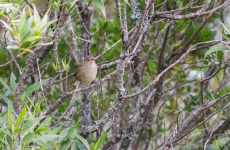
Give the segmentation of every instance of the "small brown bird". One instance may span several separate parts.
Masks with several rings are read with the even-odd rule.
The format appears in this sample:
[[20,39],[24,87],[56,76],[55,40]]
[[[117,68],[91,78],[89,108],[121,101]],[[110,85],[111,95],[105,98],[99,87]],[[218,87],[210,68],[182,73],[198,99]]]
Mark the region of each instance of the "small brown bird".
[[72,78],[73,79],[69,79],[71,80],[67,82],[65,86],[68,87],[69,87],[77,81],[77,80],[81,82],[82,83],[90,83],[96,78],[97,72],[97,66],[94,60],[94,57],[90,55],[89,55],[85,56],[85,57],[83,61],[78,67]]

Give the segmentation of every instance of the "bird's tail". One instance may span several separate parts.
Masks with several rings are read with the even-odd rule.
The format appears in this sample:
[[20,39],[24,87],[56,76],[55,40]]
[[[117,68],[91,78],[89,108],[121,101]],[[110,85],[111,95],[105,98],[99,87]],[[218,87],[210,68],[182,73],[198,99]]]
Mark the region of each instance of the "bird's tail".
[[73,77],[73,78],[68,81],[69,82],[64,83],[64,87],[68,88],[74,84],[77,80],[76,77]]

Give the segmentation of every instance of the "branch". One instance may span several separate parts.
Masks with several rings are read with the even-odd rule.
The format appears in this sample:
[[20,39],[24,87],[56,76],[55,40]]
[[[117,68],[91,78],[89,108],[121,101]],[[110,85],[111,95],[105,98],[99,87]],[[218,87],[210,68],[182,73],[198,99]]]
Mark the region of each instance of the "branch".
[[[63,94],[64,90],[63,86],[62,73],[63,72],[60,65],[59,57],[58,52],[59,38],[59,34],[61,30],[61,28],[66,18],[65,15],[65,6],[63,6],[65,5],[61,6],[60,13],[60,18],[59,16],[57,27],[54,32],[54,46],[53,51],[54,49],[54,56],[57,64],[59,77],[60,78],[59,82],[60,86],[61,94]],[[65,0],[63,0],[62,3],[63,4],[65,4]]]
[[215,44],[220,42],[224,42],[223,41],[217,40],[212,40],[214,41],[209,41],[198,43],[192,46],[178,59],[173,63],[170,65],[159,74],[156,77],[151,83],[140,91],[129,95],[127,95],[123,98],[126,99],[136,96],[137,95],[138,95],[151,88],[154,88],[159,79],[167,72],[180,62],[183,58],[184,59],[187,54],[192,51],[196,50],[196,47],[200,46],[198,45],[207,44],[211,44],[215,43]]
[[214,8],[214,9],[204,12],[203,13],[203,9],[194,13],[192,13],[184,15],[167,14],[161,15],[156,15],[162,18],[172,19],[174,20],[178,20],[192,18],[199,16],[200,16],[213,13],[222,8],[223,7],[224,7],[230,4],[230,2],[228,1],[225,2],[217,7]]

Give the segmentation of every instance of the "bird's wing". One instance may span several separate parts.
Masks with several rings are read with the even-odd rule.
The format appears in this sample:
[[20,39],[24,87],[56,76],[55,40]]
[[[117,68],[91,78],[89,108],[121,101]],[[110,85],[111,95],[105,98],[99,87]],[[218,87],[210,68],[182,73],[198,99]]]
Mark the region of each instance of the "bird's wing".
[[71,85],[72,87],[72,83],[73,85],[77,80],[77,75],[78,71],[81,66],[80,64],[74,74],[70,77],[69,78],[70,80],[65,83],[64,82],[64,87],[69,88]]
[[77,80],[75,76],[63,85],[65,86],[63,87],[70,88],[68,87],[72,86],[72,84],[74,84]]

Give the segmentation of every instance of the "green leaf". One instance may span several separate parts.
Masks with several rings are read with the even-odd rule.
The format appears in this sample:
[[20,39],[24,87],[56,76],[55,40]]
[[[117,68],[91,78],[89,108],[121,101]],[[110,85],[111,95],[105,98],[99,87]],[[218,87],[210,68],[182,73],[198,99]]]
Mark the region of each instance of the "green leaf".
[[13,72],[11,73],[10,84],[11,88],[13,91],[14,94],[16,92],[16,88],[17,86],[16,81],[15,83],[16,78]]
[[74,5],[75,7],[76,2],[80,1],[78,0],[73,0],[72,2],[66,3],[66,7],[69,12],[70,8],[71,10]]
[[13,10],[17,10],[18,5],[14,3],[1,3],[0,6],[0,8],[3,8]]
[[39,28],[42,32],[42,28],[47,24],[48,18],[48,10],[45,15],[44,15],[42,19],[39,23]]
[[69,68],[69,66],[66,62],[66,57],[65,59],[61,61],[62,65],[62,70],[65,71]]
[[7,133],[5,129],[6,128],[0,128],[0,141],[3,143],[8,145],[7,141],[5,139],[6,135],[7,137]]
[[68,138],[68,139],[62,142],[61,141],[60,149],[63,150],[69,150],[70,147],[73,143],[73,141]]
[[43,104],[44,99],[42,98],[40,101],[35,104],[35,108],[34,112],[35,110],[35,115],[38,113],[40,113],[40,109],[42,102]]
[[205,58],[210,54],[214,52],[221,51],[225,50],[227,48],[223,45],[225,44],[220,43],[218,44],[217,44],[211,47],[205,54],[204,58]]
[[105,18],[106,18],[106,15],[105,8],[104,4],[102,0],[93,0],[93,1],[95,4],[101,11]]
[[62,142],[66,140],[73,134],[76,127],[75,126],[71,127],[68,131],[68,132],[65,137],[65,138],[62,139]]
[[45,141],[55,140],[53,139],[58,138],[61,136],[58,135],[50,134],[48,135],[43,135],[40,137],[39,138]]
[[113,28],[114,29],[112,22],[108,21],[106,21],[103,26],[104,31],[109,34],[114,32]]
[[79,135],[77,134],[75,135],[77,139],[81,141],[87,149],[88,150],[90,150],[90,148],[89,144],[86,139],[85,139]]
[[9,101],[9,100],[6,95],[2,94],[0,94],[0,96],[2,99],[0,101],[1,104],[5,106],[9,105],[8,104],[7,101]]
[[51,21],[50,21],[43,26],[42,25],[40,29],[42,30],[40,31],[43,31],[49,26],[53,23],[57,21],[58,20],[53,20]]
[[69,9],[70,11],[71,5],[71,3],[70,2],[65,4],[68,11]]
[[3,101],[5,100],[0,99],[0,105],[5,106],[7,106],[7,102]]
[[52,61],[52,65],[55,71],[58,72],[58,68],[56,63],[55,65]]
[[15,127],[14,129],[14,133],[17,133],[21,131],[21,127]]
[[3,81],[0,77],[0,82],[3,84],[4,88],[5,88],[13,94],[14,94],[10,87],[7,85],[5,81]]
[[35,6],[33,5],[34,14],[33,17],[34,15],[34,20],[36,23],[36,24],[40,22],[41,19],[39,14]]
[[30,52],[28,53],[33,52],[29,49],[25,48],[20,48],[19,50],[27,52]]
[[[72,146],[71,144],[71,150],[78,150],[79,149],[76,142],[73,142]],[[77,141],[79,142],[78,139]]]
[[6,135],[6,138],[8,145],[12,145],[13,142],[10,136],[8,135]]
[[90,146],[90,150],[96,150],[95,147],[94,143],[91,143]]
[[226,38],[229,42],[230,40],[230,34],[223,34],[224,38]]
[[[17,7],[16,3],[17,4],[21,6],[24,1],[25,0],[8,0],[7,2],[13,2],[12,7],[16,5]],[[0,2],[6,2],[5,0],[1,0]],[[12,9],[14,8],[9,8]]]
[[35,132],[39,131],[39,129],[46,127],[48,127],[49,126],[52,119],[52,117],[47,117],[39,126],[36,130]]
[[[21,98],[19,99],[24,100],[26,97],[27,96],[33,92],[41,87],[41,83],[39,82],[37,82],[27,88],[21,96]],[[50,79],[46,79],[42,81],[42,84],[44,84]]]
[[97,150],[100,149],[101,146],[104,141],[106,136],[106,132],[104,132],[98,140],[95,145],[95,149]]
[[26,16],[25,7],[20,15],[18,27],[18,32],[22,39],[22,36],[24,33],[26,29],[25,27],[26,23]]
[[230,34],[230,31],[227,26],[226,26],[221,22],[219,21],[222,25],[227,33]]
[[32,22],[32,19],[34,18],[30,17],[26,22],[25,26],[24,24],[24,29],[23,33],[19,34],[21,35],[21,40],[24,40],[26,38],[28,38],[26,37],[30,34]]
[[29,143],[34,140],[32,139],[37,136],[36,135],[35,133],[29,133],[27,134],[26,134],[22,140],[22,141],[25,145],[25,143]]
[[58,134],[59,132],[62,128],[62,126],[60,126],[52,130],[53,135],[54,134]]
[[13,28],[10,27],[5,21],[1,20],[0,20],[3,24],[6,29],[10,31],[12,35],[16,35],[16,33],[13,29]]
[[18,45],[8,45],[7,48],[10,49],[19,49]]
[[15,126],[18,127],[20,126],[27,112],[26,105],[25,105],[21,111],[15,123]]
[[12,112],[14,112],[14,109],[11,101],[9,99],[8,103],[8,107],[7,116],[7,121],[10,126],[12,126],[12,124],[13,124],[15,120],[14,115]]
[[80,150],[85,150],[85,146],[77,139],[74,140],[77,145],[77,146],[79,149]]
[[52,45],[54,43],[52,42],[44,43],[40,41],[33,46],[45,46]]
[[38,122],[38,118],[33,119],[29,120],[24,124],[22,129],[23,133],[28,132],[28,130],[35,127],[35,126]]
[[63,142],[65,138],[68,133],[68,130],[71,128],[64,128],[60,134],[58,135],[61,135],[61,139],[60,137],[59,141]]
[[[47,142],[42,139],[40,136],[39,138],[34,138],[33,141],[34,142],[44,148],[42,150],[45,150],[46,149],[46,150],[53,149],[53,147],[51,147],[49,144],[47,144]],[[44,147],[45,147],[45,148]],[[39,149],[40,149],[40,148]]]
[[27,37],[21,41],[21,44],[28,42],[34,42],[39,40],[42,39],[42,36],[30,36],[28,37]]
[[52,4],[52,8],[57,11],[59,10],[60,2],[61,1],[54,1]]
[[40,134],[42,132],[46,131],[50,131],[50,128],[48,127],[44,127],[42,128],[36,129],[35,133]]

